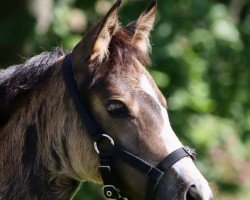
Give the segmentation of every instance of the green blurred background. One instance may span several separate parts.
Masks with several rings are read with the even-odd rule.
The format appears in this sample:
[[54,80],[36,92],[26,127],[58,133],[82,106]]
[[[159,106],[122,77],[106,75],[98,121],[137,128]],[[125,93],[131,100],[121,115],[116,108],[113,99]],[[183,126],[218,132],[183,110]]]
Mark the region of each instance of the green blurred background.
[[[249,200],[250,196],[250,0],[159,0],[158,15],[155,28],[152,34],[152,53],[153,67],[149,69],[157,84],[168,100],[169,113],[173,128],[184,143],[196,147],[199,153],[196,163],[211,184],[217,199],[222,200],[226,199]],[[108,0],[9,0],[0,2],[0,65],[3,69],[10,65],[20,63],[32,56],[59,46],[67,50],[71,50],[81,38],[83,32],[98,21],[106,12],[114,1]],[[123,0],[120,16],[121,23],[125,25],[138,17],[151,0]],[[74,200],[102,200],[100,187],[86,182]]]

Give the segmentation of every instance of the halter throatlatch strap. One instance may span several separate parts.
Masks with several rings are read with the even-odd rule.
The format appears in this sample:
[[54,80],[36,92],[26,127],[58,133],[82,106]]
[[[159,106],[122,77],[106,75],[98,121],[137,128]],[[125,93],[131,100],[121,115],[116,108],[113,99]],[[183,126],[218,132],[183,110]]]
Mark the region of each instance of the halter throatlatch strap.
[[[63,74],[69,93],[72,98],[75,105],[77,111],[84,125],[86,130],[91,137],[94,141],[94,147],[96,151],[99,155],[99,170],[101,174],[103,182],[103,190],[105,197],[109,199],[113,199],[122,200],[127,198],[123,196],[117,185],[117,184],[114,178],[113,166],[112,162],[114,158],[118,159],[133,167],[142,173],[149,178],[147,186],[146,199],[150,200],[154,199],[154,194],[158,184],[160,182],[166,171],[182,158],[187,157],[195,158],[195,153],[190,148],[186,147],[182,147],[176,150],[171,153],[159,163],[156,167],[148,163],[142,159],[132,154],[131,153],[116,146],[112,138],[101,129],[90,114],[90,113],[85,104],[78,91],[72,67],[72,62],[71,53],[65,56],[63,64]],[[107,150],[99,149],[97,145],[108,139],[110,143],[110,148]]]
[[91,115],[90,117],[89,111],[86,106],[85,106],[77,88],[77,87],[72,67],[72,56],[73,55],[69,54],[65,56],[63,66],[63,74],[66,84],[68,91],[74,102],[77,111],[81,119],[84,124],[85,128],[90,135],[93,140],[95,141],[99,140],[102,136],[102,131],[93,119]]
[[[89,111],[85,105],[83,100],[80,95],[76,84],[72,67],[72,57],[71,53],[67,55],[66,55],[64,59],[63,66],[63,76],[70,95],[72,98],[77,111],[84,125],[86,130],[91,137],[95,142],[95,144],[102,141],[102,140],[107,138],[102,129],[99,128],[99,127],[91,116]],[[121,200],[124,199],[120,193],[118,188],[113,178],[112,173],[111,155],[103,153],[104,152],[98,152],[100,161],[99,170],[102,176],[103,182],[104,183],[103,190],[105,197],[111,199],[117,199]]]

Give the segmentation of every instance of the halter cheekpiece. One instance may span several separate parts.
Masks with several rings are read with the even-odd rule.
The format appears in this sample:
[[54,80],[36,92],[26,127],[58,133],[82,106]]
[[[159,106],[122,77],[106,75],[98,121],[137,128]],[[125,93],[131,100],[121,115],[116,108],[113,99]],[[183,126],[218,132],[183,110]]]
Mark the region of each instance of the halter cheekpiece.
[[[77,111],[89,135],[94,141],[94,147],[99,156],[99,168],[102,178],[104,184],[102,188],[104,193],[105,197],[109,199],[116,199],[120,200],[127,199],[117,185],[114,175],[113,158],[119,159],[142,173],[149,178],[148,179],[146,194],[146,199],[151,200],[154,198],[153,195],[156,189],[158,184],[161,180],[165,172],[181,159],[185,157],[190,157],[195,160],[195,151],[187,147],[182,147],[172,152],[166,157],[156,166],[151,165],[142,159],[132,154],[127,151],[116,146],[115,142],[109,134],[104,132],[96,122],[91,115],[85,103],[81,97],[78,90],[74,76],[72,65],[72,58],[71,54],[66,55],[63,64],[63,75],[69,92],[74,102]],[[102,149],[98,146],[105,141],[110,143],[108,151]]]

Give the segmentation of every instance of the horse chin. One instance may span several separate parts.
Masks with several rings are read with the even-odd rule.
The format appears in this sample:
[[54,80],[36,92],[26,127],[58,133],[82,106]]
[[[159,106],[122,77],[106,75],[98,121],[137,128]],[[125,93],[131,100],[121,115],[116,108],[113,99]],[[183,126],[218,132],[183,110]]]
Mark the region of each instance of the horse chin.
[[137,190],[130,190],[131,188],[122,187],[122,191],[126,192],[126,197],[130,200],[181,200],[186,200],[187,192],[188,188],[188,184],[186,184],[176,172],[171,168],[164,175],[162,179],[159,183],[156,189],[153,194],[149,194],[148,188],[139,191]]

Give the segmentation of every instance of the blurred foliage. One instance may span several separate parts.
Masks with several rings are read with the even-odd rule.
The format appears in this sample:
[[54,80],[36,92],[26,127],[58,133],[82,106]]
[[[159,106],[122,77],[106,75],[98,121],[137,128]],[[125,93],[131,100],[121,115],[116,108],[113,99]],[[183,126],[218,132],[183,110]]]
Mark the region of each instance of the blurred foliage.
[[[199,168],[212,185],[217,199],[234,199],[243,200],[250,199],[250,64],[250,2],[246,0],[159,0],[158,16],[155,28],[152,34],[152,58],[154,67],[150,71],[162,91],[168,100],[168,104],[171,122],[175,131],[185,144],[196,147],[199,153],[197,164]],[[61,46],[66,49],[72,49],[82,36],[83,32],[100,19],[112,5],[113,1],[103,0],[9,0],[0,2],[0,63],[3,67],[21,62],[25,59],[45,50],[50,50],[54,47]],[[124,0],[120,15],[121,23],[125,25],[138,17],[150,0]],[[101,199],[100,188],[86,182],[74,200],[86,200]]]

